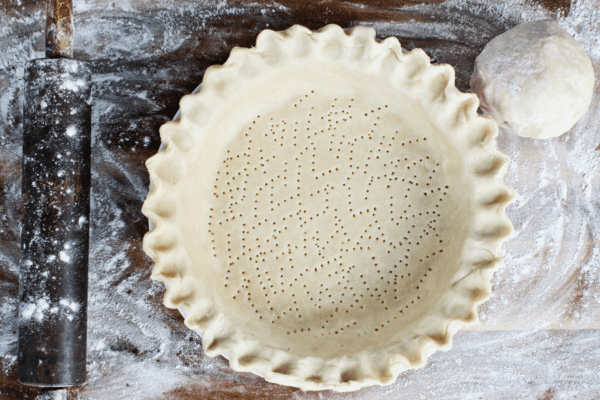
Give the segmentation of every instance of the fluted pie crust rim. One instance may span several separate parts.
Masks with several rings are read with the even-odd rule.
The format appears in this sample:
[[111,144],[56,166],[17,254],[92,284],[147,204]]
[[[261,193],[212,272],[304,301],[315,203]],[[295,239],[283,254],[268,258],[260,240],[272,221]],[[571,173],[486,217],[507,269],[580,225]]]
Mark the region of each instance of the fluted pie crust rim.
[[[225,355],[234,370],[258,373],[270,382],[313,390],[353,391],[368,385],[390,385],[404,370],[422,368],[433,351],[451,349],[453,336],[459,329],[478,323],[478,306],[491,296],[491,276],[502,264],[501,245],[512,233],[512,225],[504,211],[515,195],[503,180],[510,158],[496,149],[497,126],[492,118],[477,114],[479,102],[475,95],[462,93],[455,88],[453,67],[446,65],[432,65],[427,55],[420,48],[404,53],[394,36],[378,42],[374,29],[360,26],[346,32],[338,26],[330,24],[317,32],[295,25],[283,32],[267,30],[260,33],[254,48],[234,48],[228,60],[221,66],[207,68],[199,93],[183,97],[180,104],[181,120],[164,123],[159,132],[166,148],[146,161],[152,186],[142,209],[153,225],[143,240],[144,251],[155,261],[151,278],[167,285],[164,302],[167,307],[180,309],[185,317],[185,325],[201,334],[204,351],[209,356]],[[181,210],[176,188],[184,184],[189,161],[184,155],[197,145],[211,119],[236,91],[236,85],[266,73],[272,68],[309,57],[318,57],[333,46],[337,55],[330,62],[335,65],[336,59],[343,60],[344,67],[375,76],[419,101],[440,133],[461,143],[463,172],[476,189],[470,191],[471,219],[455,273],[446,291],[402,341],[382,344],[376,352],[370,349],[334,357],[307,356],[274,347],[243,330],[198,283],[189,271],[190,261],[176,217]]]

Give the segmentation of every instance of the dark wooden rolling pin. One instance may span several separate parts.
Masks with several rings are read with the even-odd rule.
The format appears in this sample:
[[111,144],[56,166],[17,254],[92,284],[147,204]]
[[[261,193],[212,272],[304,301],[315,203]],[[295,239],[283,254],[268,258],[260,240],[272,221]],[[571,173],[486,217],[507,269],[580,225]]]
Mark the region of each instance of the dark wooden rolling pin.
[[23,219],[22,217],[19,307],[18,378],[22,384],[53,388],[60,388],[82,384],[86,378],[87,308],[90,188],[91,116],[91,67],[86,63],[73,60],[72,0],[50,0],[48,4],[46,32],[46,59],[32,60],[25,65],[25,91],[22,176]]

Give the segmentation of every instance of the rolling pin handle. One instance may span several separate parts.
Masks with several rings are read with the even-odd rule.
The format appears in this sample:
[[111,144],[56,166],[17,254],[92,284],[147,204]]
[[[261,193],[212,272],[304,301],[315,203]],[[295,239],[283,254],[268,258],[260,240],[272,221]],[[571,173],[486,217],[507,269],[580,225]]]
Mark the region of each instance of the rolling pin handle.
[[51,0],[47,2],[47,14],[45,31],[46,45],[46,58],[73,58],[74,37],[73,18],[72,19],[73,11],[72,0]]

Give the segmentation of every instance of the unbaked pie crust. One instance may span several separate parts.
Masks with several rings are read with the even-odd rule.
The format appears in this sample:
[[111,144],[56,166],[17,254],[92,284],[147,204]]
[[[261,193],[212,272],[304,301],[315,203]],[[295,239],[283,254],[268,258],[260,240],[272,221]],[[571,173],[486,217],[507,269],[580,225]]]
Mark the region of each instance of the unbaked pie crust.
[[181,99],[181,121],[165,123],[159,131],[166,148],[147,161],[152,186],[142,210],[155,226],[144,238],[144,249],[155,262],[152,278],[166,283],[165,305],[183,311],[187,327],[201,332],[207,356],[225,355],[234,370],[255,372],[272,382],[313,390],[351,391],[367,385],[392,384],[403,370],[422,367],[433,351],[450,349],[454,332],[478,321],[477,306],[491,295],[491,276],[501,263],[500,246],[513,229],[504,212],[514,193],[503,181],[509,158],[494,148],[498,125],[489,117],[477,115],[477,96],[459,92],[454,85],[454,70],[448,65],[431,65],[425,53],[418,48],[404,54],[396,37],[377,42],[373,28],[358,27],[346,33],[338,26],[330,25],[315,33],[299,25],[282,32],[265,30],[258,36],[255,49],[234,48],[225,65],[207,68],[199,93]]

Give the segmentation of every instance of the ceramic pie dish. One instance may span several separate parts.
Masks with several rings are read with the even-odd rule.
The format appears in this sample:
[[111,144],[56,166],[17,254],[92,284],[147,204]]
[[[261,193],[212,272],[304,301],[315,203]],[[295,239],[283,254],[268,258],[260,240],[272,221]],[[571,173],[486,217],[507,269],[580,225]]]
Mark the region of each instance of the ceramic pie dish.
[[500,246],[513,229],[504,212],[514,193],[503,181],[509,158],[496,149],[497,124],[489,117],[477,115],[477,96],[459,92],[454,85],[454,70],[449,65],[434,65],[420,48],[404,54],[396,37],[377,42],[373,28],[359,27],[347,32],[332,24],[316,33],[298,25],[282,32],[262,31],[253,49],[234,48],[225,64],[207,69],[199,92],[181,99],[181,120],[162,125],[160,132],[166,148],[147,161],[152,186],[142,210],[155,226],[144,238],[144,250],[155,261],[152,278],[166,283],[165,306],[183,310],[186,325],[202,334],[204,351],[210,356],[225,355],[234,370],[255,372],[272,382],[313,390],[352,391],[364,386],[392,384],[403,370],[422,367],[433,351],[450,349],[454,332],[478,321],[477,306],[491,295],[491,275],[501,264]]

